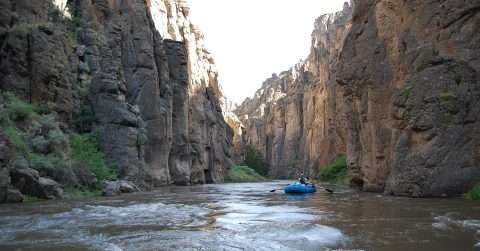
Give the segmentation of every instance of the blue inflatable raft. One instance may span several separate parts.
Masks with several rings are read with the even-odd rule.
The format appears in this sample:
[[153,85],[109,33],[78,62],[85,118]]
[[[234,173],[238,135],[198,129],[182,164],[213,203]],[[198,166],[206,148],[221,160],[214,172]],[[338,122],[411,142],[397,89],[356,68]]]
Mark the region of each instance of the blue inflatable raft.
[[284,190],[285,193],[292,193],[301,194],[308,193],[312,193],[316,192],[316,189],[314,185],[310,184],[302,184],[298,182],[296,182],[286,186]]

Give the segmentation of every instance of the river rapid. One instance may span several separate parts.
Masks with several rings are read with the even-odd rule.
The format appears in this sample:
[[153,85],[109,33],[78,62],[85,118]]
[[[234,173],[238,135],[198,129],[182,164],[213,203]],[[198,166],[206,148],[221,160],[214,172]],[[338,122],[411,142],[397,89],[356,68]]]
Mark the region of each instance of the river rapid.
[[460,199],[419,199],[392,197],[360,192],[340,187],[332,187],[336,193],[329,194],[320,189],[315,195],[285,195],[282,190],[288,181],[277,182],[210,185],[186,187],[167,187],[146,193],[138,193],[112,198],[97,198],[80,201],[50,201],[9,205],[0,205],[0,250],[207,250],[389,250],[394,251],[417,250],[427,251],[474,250],[480,241],[480,203]]

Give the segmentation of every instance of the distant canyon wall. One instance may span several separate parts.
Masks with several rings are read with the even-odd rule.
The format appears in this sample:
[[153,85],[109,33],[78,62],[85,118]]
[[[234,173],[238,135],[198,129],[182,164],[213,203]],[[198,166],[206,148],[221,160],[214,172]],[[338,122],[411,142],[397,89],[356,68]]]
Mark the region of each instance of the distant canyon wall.
[[[135,1],[113,0],[35,0],[0,1],[0,66],[1,91],[13,92],[27,101],[44,104],[57,113],[65,131],[91,131],[97,133],[103,150],[108,158],[118,169],[121,178],[127,179],[145,187],[151,187],[174,183],[184,185],[189,184],[223,182],[224,171],[232,165],[232,131],[224,120],[222,112],[223,95],[217,79],[218,74],[212,57],[203,44],[203,35],[189,20],[189,8],[184,0],[155,0]],[[88,128],[78,128],[74,123],[85,114],[92,112],[93,118]]]
[[345,128],[346,120],[341,111],[345,103],[341,88],[336,85],[336,73],[339,55],[351,25],[352,6],[345,4],[343,11],[333,14],[323,15],[315,21],[315,29],[312,34],[312,43],[310,55],[303,61],[297,64],[289,70],[273,76],[265,81],[253,98],[248,98],[234,111],[243,123],[245,132],[245,144],[251,144],[263,153],[270,166],[270,175],[279,178],[288,178],[305,172],[309,175],[314,175],[319,172],[318,168],[331,162],[339,155],[346,153],[346,133]]
[[274,177],[285,178],[305,171],[311,175],[317,174],[320,168],[342,154],[347,154],[350,183],[366,191],[383,192],[388,194],[420,197],[462,194],[480,180],[480,129],[479,125],[480,95],[479,76],[480,44],[480,6],[478,1],[424,1],[364,0],[345,5],[344,11],[331,15],[324,15],[315,22],[315,29],[312,35],[312,49],[307,59],[288,70],[267,80],[254,96],[244,101],[235,112],[243,123],[244,133],[241,145],[252,144],[263,153],[271,168],[270,172]]

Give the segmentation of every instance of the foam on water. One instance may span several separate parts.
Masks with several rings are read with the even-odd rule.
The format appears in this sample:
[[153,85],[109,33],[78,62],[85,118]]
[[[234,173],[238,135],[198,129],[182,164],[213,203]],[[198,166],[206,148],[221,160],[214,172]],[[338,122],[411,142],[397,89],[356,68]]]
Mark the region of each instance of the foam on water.
[[[432,225],[434,229],[443,231],[445,232],[450,231],[454,231],[459,228],[462,229],[475,231],[475,237],[477,241],[480,241],[480,220],[472,219],[455,219],[455,214],[446,214],[448,215],[434,217],[435,222]],[[480,242],[474,245],[475,251],[480,251]]]
[[453,228],[454,227],[458,227],[466,229],[475,230],[479,230],[480,232],[480,220],[472,219],[465,219],[461,220],[457,219],[454,219],[454,216],[450,215],[446,215],[444,216],[438,216],[434,217],[435,222],[431,225],[436,229],[443,230],[449,230]]
[[[17,217],[11,217],[7,219],[2,219],[0,223],[8,223],[0,225],[0,240],[3,242],[8,241],[12,244],[17,243],[21,243],[28,246],[34,243],[40,245],[44,244],[79,243],[83,245],[98,248],[104,250],[121,250],[121,248],[113,243],[115,236],[110,236],[100,233],[102,228],[119,229],[121,235],[130,235],[129,228],[137,226],[141,229],[148,229],[149,226],[159,228],[176,226],[195,227],[208,224],[207,214],[211,213],[210,209],[194,206],[183,205],[181,204],[169,205],[161,203],[154,203],[150,204],[137,204],[120,207],[106,206],[87,206],[83,208],[75,208],[70,211],[66,212],[49,215]],[[29,238],[21,238],[21,236],[29,236]]]

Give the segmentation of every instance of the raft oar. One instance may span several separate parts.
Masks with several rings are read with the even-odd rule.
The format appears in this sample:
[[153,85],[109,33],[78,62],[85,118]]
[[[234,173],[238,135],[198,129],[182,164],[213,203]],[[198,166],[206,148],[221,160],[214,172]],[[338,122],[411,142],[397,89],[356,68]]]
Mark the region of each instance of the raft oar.
[[326,188],[324,188],[325,190],[331,194],[335,193],[334,192],[333,190]]

